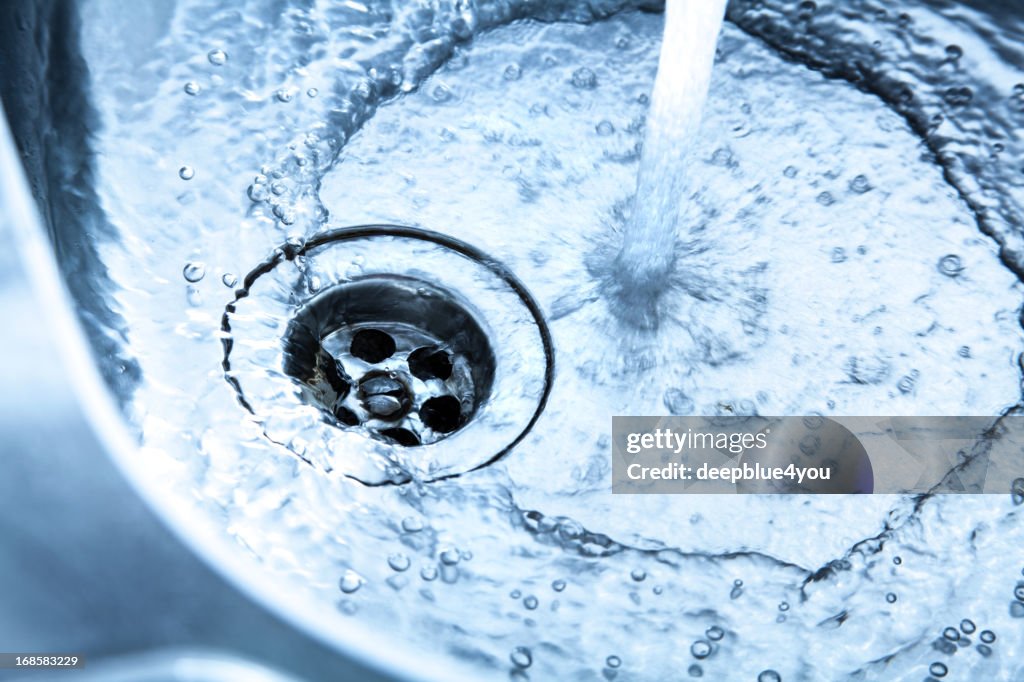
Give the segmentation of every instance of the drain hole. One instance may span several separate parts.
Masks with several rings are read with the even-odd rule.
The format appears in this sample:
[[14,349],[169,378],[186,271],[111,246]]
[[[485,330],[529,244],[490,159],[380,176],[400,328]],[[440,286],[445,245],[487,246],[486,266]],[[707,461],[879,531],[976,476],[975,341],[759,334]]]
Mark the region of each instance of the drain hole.
[[449,395],[429,399],[424,403],[419,412],[422,422],[431,429],[443,433],[450,433],[459,427],[461,422],[461,405],[459,400]]
[[320,408],[327,423],[343,429],[361,429],[380,440],[408,447],[435,443],[465,426],[490,394],[496,364],[488,339],[472,313],[452,294],[420,280],[398,276],[373,276],[333,286],[309,300],[289,323],[284,340],[285,371],[301,388],[302,401]]
[[447,380],[451,376],[452,368],[450,357],[445,351],[432,347],[422,347],[412,352],[408,359],[409,369],[414,376],[424,381],[431,379]]
[[388,333],[375,329],[365,329],[355,333],[350,346],[350,351],[353,356],[373,364],[379,363],[393,355],[396,350],[396,342]]

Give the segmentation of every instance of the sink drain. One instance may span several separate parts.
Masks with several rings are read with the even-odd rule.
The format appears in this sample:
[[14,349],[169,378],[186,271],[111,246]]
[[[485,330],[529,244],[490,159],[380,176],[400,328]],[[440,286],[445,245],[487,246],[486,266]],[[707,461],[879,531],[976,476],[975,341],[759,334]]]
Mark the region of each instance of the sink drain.
[[267,437],[326,472],[337,471],[370,485],[448,478],[497,462],[529,432],[544,407],[553,376],[553,352],[549,333],[537,306],[523,285],[503,266],[467,244],[430,231],[398,226],[365,226],[324,232],[300,247],[285,245],[249,274],[223,316],[225,377],[238,393],[240,403],[256,417]]

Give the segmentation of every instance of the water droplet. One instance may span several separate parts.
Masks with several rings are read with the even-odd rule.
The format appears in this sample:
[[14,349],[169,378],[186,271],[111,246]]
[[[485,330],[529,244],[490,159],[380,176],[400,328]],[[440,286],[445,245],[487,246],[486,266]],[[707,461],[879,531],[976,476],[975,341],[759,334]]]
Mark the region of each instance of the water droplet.
[[735,583],[730,592],[730,599],[736,599],[741,596],[743,592],[742,583],[740,580],[738,583]]
[[615,655],[611,655],[606,658],[605,662],[608,668],[616,669],[620,667],[622,663],[621,658]]
[[951,44],[945,48],[945,52],[948,58],[954,61],[960,59],[963,55],[963,51],[961,47],[955,44]]
[[579,89],[593,89],[597,87],[597,76],[592,70],[586,67],[580,67],[573,72],[571,81],[573,86]]
[[831,193],[827,191],[824,191],[817,195],[816,200],[820,205],[825,206],[829,206],[835,203],[835,199]]
[[946,665],[940,662],[933,662],[929,667],[929,673],[935,677],[945,677],[948,672],[948,669]]
[[560,579],[556,579],[556,580],[552,582],[552,589],[557,592],[561,592],[565,589],[567,584],[565,580]]
[[414,533],[423,530],[423,526],[422,522],[419,518],[410,516],[403,519],[401,523],[401,527],[405,532]]
[[976,626],[972,620],[968,619],[963,619],[960,624],[960,629],[963,633],[967,634],[971,634],[976,631]]
[[960,257],[954,254],[949,254],[940,259],[937,266],[939,272],[944,275],[950,277],[956,277],[960,275],[964,268]]
[[712,641],[719,641],[723,638],[725,633],[723,629],[716,625],[710,627],[706,630],[705,634],[708,639]]
[[184,88],[184,92],[189,95],[193,96],[197,95],[201,91],[201,87],[198,82],[194,81],[190,81],[185,83]]
[[711,643],[703,639],[698,639],[691,644],[690,651],[693,656],[698,659],[703,659],[708,657],[712,651],[712,647]]
[[444,84],[437,84],[431,92],[431,96],[434,101],[438,103],[444,103],[449,101],[453,98],[453,94],[450,88]]
[[180,168],[178,173],[180,178],[187,181],[193,178],[195,173],[193,167],[186,165]]
[[612,135],[615,131],[614,125],[610,122],[606,120],[602,120],[596,127],[596,131],[598,135],[603,136],[608,136]]
[[979,636],[982,642],[989,644],[993,643],[996,639],[996,636],[994,632],[990,630],[983,630]]
[[339,588],[343,593],[350,594],[359,590],[363,583],[363,578],[352,570],[347,570],[345,572],[339,581]]
[[859,174],[852,179],[849,183],[849,189],[855,193],[859,194],[863,194],[871,190],[872,188],[868,179],[865,175]]
[[518,589],[514,589],[509,593],[509,597],[513,599],[519,599],[522,595],[521,591]]
[[276,99],[281,102],[286,103],[291,101],[293,97],[292,93],[289,89],[283,88],[276,91]]
[[313,87],[307,89],[306,93],[308,97],[313,98],[317,97],[319,92],[317,88]]
[[[958,350],[958,355],[963,358],[971,358],[971,350],[969,346],[961,346]],[[1024,492],[1024,488],[1022,488],[1022,492]]]
[[510,660],[517,668],[524,669],[529,668],[532,664],[532,655],[529,649],[525,647],[515,647],[510,655]]
[[691,664],[687,671],[690,677],[703,677],[703,670],[701,666],[697,664]]
[[220,49],[213,49],[207,55],[210,63],[216,66],[220,66],[226,63],[228,56],[224,50]]
[[401,553],[396,553],[389,556],[387,560],[390,567],[397,572],[405,572],[410,566],[410,559],[405,555]]
[[186,263],[183,269],[183,275],[186,281],[193,283],[201,281],[205,275],[205,264],[198,261]]
[[530,595],[523,599],[523,605],[529,610],[534,610],[539,606],[539,601],[536,596]]
[[757,678],[758,682],[781,682],[782,678],[779,673],[771,669],[766,669],[759,674]]
[[845,262],[847,260],[847,256],[844,248],[840,247],[834,247],[831,253],[831,262],[837,264]]
[[1024,478],[1016,478],[1011,485],[1011,496],[1012,502],[1016,507],[1024,503]]
[[235,287],[238,281],[237,276],[229,272],[225,272],[222,276],[221,280],[224,285],[229,288]]
[[950,641],[955,641],[959,640],[960,636],[959,632],[956,628],[952,627],[946,627],[943,632],[943,637]]
[[794,166],[787,166],[784,170],[785,177],[792,179],[797,175],[798,169]]
[[518,64],[514,63],[509,65],[504,69],[503,78],[508,81],[514,81],[519,80],[522,76],[522,69]]
[[431,581],[435,580],[438,576],[438,572],[435,566],[429,565],[421,568],[420,573],[421,578],[425,581]]
[[636,568],[631,571],[631,577],[634,581],[639,582],[645,580],[647,576],[646,571],[640,568]]
[[891,592],[886,594],[886,601],[891,604],[891,603],[895,603],[897,600],[897,595]]

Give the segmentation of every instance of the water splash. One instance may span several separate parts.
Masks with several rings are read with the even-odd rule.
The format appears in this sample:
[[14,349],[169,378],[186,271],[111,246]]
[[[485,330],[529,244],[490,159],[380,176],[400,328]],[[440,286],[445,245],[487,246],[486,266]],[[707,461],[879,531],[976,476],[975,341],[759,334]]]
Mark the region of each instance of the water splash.
[[622,247],[614,263],[613,293],[619,300],[619,313],[641,326],[654,326],[657,322],[654,307],[675,264],[678,232],[685,220],[687,201],[686,165],[697,135],[711,79],[716,47],[727,0],[681,0],[666,4],[665,31],[644,139],[642,156],[631,217],[625,227]]

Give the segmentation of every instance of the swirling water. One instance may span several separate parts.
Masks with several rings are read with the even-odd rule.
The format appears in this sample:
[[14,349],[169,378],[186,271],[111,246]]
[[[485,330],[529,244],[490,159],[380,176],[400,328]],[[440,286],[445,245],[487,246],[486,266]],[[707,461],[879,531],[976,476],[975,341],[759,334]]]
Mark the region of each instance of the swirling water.
[[[611,3],[249,3],[244,9],[191,0],[163,10],[98,1],[86,6],[84,43],[102,126],[96,132],[97,194],[117,238],[98,242],[126,348],[141,370],[123,405],[151,473],[285,591],[310,595],[322,606],[307,614],[332,636],[355,626],[375,632],[410,659],[430,650],[472,666],[476,677],[651,679],[1014,679],[1020,675],[1020,510],[1011,496],[719,497],[612,496],[608,489],[610,415],[647,413],[998,414],[1020,403],[1019,248],[1021,99],[1018,19],[994,19],[979,10],[846,3],[841,10],[812,3],[733,2],[720,40],[704,121],[681,196],[695,220],[681,230],[656,333],[622,324],[602,286],[629,219],[662,32],[662,16]],[[310,466],[265,438],[259,419],[240,408],[222,374],[221,314],[239,280],[279,244],[365,221],[417,225],[458,237],[494,255],[519,275],[542,305],[556,342],[557,374],[549,405],[529,438],[499,464],[444,482],[367,488],[343,476],[346,452],[333,452],[335,475]],[[306,272],[294,286],[307,289],[321,273]]]

